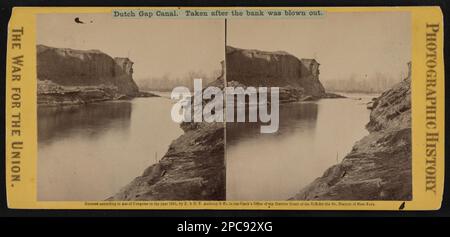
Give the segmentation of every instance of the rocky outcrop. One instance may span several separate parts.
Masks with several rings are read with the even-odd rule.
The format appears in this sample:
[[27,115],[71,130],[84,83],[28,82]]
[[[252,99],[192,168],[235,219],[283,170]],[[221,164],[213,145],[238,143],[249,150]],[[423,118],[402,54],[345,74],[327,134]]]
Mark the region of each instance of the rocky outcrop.
[[132,98],[140,95],[138,88],[132,77],[133,71],[133,62],[127,58],[113,58],[106,54],[98,50],[77,50],[65,48],[55,48],[42,45],[37,45],[37,67],[38,89],[38,103],[46,105],[65,104],[76,104],[93,102],[113,99],[118,98]]
[[350,153],[344,158],[342,162],[330,168],[319,178],[303,189],[291,199],[302,200],[411,200],[412,196],[411,149],[411,91],[410,87],[411,79],[409,75],[407,78],[384,93],[374,101],[369,123],[366,127],[371,133],[356,143]]
[[274,52],[270,52],[255,50],[242,49],[226,46],[226,59],[227,81],[230,82],[234,81],[247,86],[281,87],[301,89],[305,96],[313,96],[319,98],[326,94],[324,88],[319,80],[319,63],[313,59],[300,59],[288,53],[280,51]]
[[136,178],[129,184],[123,188],[116,194],[106,200],[218,200],[225,200],[225,175],[224,152],[224,127],[222,123],[201,123],[193,125],[181,127],[186,131],[182,136],[173,141],[164,157],[157,163],[145,169],[142,175]]
[[138,88],[132,77],[132,67],[133,63],[127,58],[113,58],[106,54],[98,50],[78,50],[63,48],[55,48],[42,45],[37,45],[37,77],[41,80],[48,80],[53,82],[62,86],[96,86],[100,85],[113,86],[117,87],[119,92],[128,95],[133,95],[138,92]]
[[372,107],[372,111],[370,115],[370,120],[366,127],[369,131],[373,132],[382,130],[399,129],[411,126],[411,100],[410,96],[411,92],[410,85],[410,79],[408,78],[401,82],[396,85],[391,89],[385,92],[377,99],[373,102]]
[[[136,178],[130,183],[113,196],[107,199],[111,201],[118,200],[224,200],[226,196],[225,187],[224,134],[224,123],[209,123],[205,122],[197,123],[183,123],[179,126],[183,129],[184,134],[172,142],[166,154],[161,158],[159,162],[145,169],[142,175]],[[216,86],[223,89],[224,85],[222,76],[207,86]]]

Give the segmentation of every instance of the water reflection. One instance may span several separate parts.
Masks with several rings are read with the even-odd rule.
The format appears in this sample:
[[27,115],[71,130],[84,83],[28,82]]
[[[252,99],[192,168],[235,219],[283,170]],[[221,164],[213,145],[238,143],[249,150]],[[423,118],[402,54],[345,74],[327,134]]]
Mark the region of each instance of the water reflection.
[[260,134],[259,125],[254,123],[227,123],[227,147],[226,151],[227,173],[227,199],[232,200],[287,200],[295,194],[303,187],[321,175],[327,168],[340,161],[351,149],[354,143],[368,133],[365,129],[365,125],[368,121],[370,111],[366,109],[365,103],[373,97],[366,96],[362,99],[325,99],[314,102],[285,104],[280,107],[280,124],[278,132],[273,134]]
[[171,120],[170,113],[172,105],[171,100],[164,98],[138,98],[131,101],[105,102],[96,104],[59,108],[38,108],[38,128],[39,132],[38,151],[38,200],[104,200],[115,193],[143,172],[145,168],[158,161],[166,152],[172,140],[180,136],[182,132],[178,125]]
[[260,134],[260,127],[268,124],[259,122],[249,123],[227,123],[227,145],[232,146],[247,139],[251,139],[257,137],[261,139],[279,139],[279,137],[294,133],[299,129],[308,131],[313,129],[316,123],[318,111],[318,105],[315,103],[302,103],[301,105],[293,103],[295,104],[290,104],[282,105],[279,112],[279,122],[280,124],[278,132],[271,134]]
[[124,101],[119,101],[117,102],[112,102],[83,105],[79,105],[59,107],[38,107],[38,139],[40,143],[47,143],[69,135],[75,130],[81,130],[84,134],[86,136],[93,138],[100,136],[109,127],[114,127],[117,129],[127,129],[130,124],[130,119],[132,108],[131,103]]

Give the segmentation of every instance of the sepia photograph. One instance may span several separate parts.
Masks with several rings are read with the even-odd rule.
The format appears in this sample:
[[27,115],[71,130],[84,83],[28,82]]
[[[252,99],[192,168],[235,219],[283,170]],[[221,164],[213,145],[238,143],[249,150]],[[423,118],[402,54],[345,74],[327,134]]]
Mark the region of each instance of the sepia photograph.
[[195,77],[203,79],[203,84],[224,84],[223,71],[225,32],[224,20],[166,19],[155,20],[114,18],[109,14],[38,14],[36,26],[38,129],[37,188],[38,201],[165,200],[225,200],[224,123],[204,123],[194,124],[173,122],[171,111],[176,101],[171,96],[172,90],[178,86],[192,91]]
[[39,201],[229,200],[233,201],[274,200],[412,200],[411,145],[411,21],[409,12],[333,12],[321,17],[285,19],[163,19],[115,18],[108,14],[38,14],[36,35],[38,127],[37,196]]
[[[409,12],[387,12],[356,12],[328,13],[323,17],[311,19],[228,19],[227,24],[226,75],[227,86],[247,88],[256,87],[277,87],[279,91],[279,108],[273,107],[271,112],[279,113],[279,124],[274,133],[261,133],[260,124],[250,122],[248,117],[245,123],[226,123],[226,200],[412,200],[411,143],[411,21]],[[254,110],[258,102],[250,99],[244,104],[249,113]],[[252,91],[242,91],[246,96],[251,97]]]
[[[386,5],[278,5],[165,6],[130,4],[106,6],[47,6],[0,8],[5,39],[5,96],[4,213],[13,216],[45,215],[72,216],[130,216],[177,217],[174,223],[145,221],[173,233],[272,232],[291,225],[283,220],[274,221],[270,218],[289,215],[293,217],[316,216],[372,216],[408,216],[427,215],[442,216],[447,211],[445,185],[445,39],[445,6],[416,4],[397,6],[393,3]],[[231,217],[231,220],[207,222],[191,220],[195,216]],[[232,220],[249,216],[246,221]]]

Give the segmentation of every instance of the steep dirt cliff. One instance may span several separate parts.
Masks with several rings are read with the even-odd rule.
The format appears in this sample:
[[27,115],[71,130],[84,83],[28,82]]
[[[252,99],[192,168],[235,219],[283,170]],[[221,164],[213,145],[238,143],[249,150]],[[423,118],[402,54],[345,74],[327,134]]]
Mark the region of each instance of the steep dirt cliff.
[[322,176],[318,178],[292,198],[298,200],[408,200],[412,199],[411,148],[411,91],[410,87],[411,79],[410,76],[384,93],[375,100],[370,117],[370,121],[366,127],[371,133],[355,144],[351,152],[344,158],[342,162],[329,168]]
[[78,50],[63,48],[55,48],[42,45],[37,45],[37,76],[39,80],[48,80],[62,86],[96,86],[100,85],[113,86],[117,87],[118,92],[128,95],[133,95],[138,92],[138,88],[132,77],[132,67],[133,63],[127,58],[113,58],[108,55],[97,50]]
[[269,52],[257,50],[242,49],[226,46],[226,59],[227,81],[232,82],[234,81],[249,86],[282,87],[301,88],[306,95],[321,97],[325,95],[325,91],[319,79],[319,63],[313,59],[299,59],[288,53],[280,51],[274,52]]
[[78,50],[63,48],[55,48],[42,45],[37,45],[37,67],[38,89],[38,104],[45,105],[79,104],[127,97],[128,98],[141,95],[135,82],[132,77],[133,70],[132,68],[133,62],[127,58],[113,58],[97,50]]

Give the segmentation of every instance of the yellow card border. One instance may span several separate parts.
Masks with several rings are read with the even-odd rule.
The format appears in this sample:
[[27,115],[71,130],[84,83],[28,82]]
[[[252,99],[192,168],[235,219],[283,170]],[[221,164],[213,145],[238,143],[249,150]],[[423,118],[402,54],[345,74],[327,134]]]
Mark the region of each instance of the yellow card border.
[[[244,7],[166,7],[162,8],[154,7],[34,7],[19,7],[14,9],[8,26],[6,90],[6,182],[8,207],[16,209],[195,209],[236,210],[397,210],[403,201],[95,201],[91,202],[77,201],[37,201],[36,188],[37,133],[36,78],[36,46],[35,42],[36,30],[36,14],[55,13],[104,13],[111,14],[112,10],[140,9],[144,10],[171,9],[189,9],[232,10],[236,9],[293,10],[321,10],[329,13],[334,12],[385,12],[406,11],[411,13],[412,39],[412,150],[413,193],[411,201],[406,201],[405,210],[436,210],[440,208],[442,202],[444,175],[444,121],[445,105],[444,92],[443,19],[440,7],[338,7],[334,8],[324,7]],[[425,125],[426,59],[425,55],[426,37],[425,27],[427,23],[440,23],[440,28],[437,39],[438,44],[437,77],[437,130],[440,136],[437,146],[437,159],[436,172],[437,188],[435,193],[425,191]],[[24,64],[21,70],[21,81],[12,81],[13,57],[24,55]],[[24,28],[21,43],[21,48],[12,48],[13,40],[11,36],[12,29]],[[21,136],[13,135],[12,116],[20,112],[21,116]],[[16,142],[24,142],[21,150],[21,158],[12,158],[12,145]],[[17,96],[13,92],[13,88],[20,88],[21,108],[11,108],[12,102],[17,101]],[[21,179],[18,183],[11,180],[16,171],[20,168]]]

